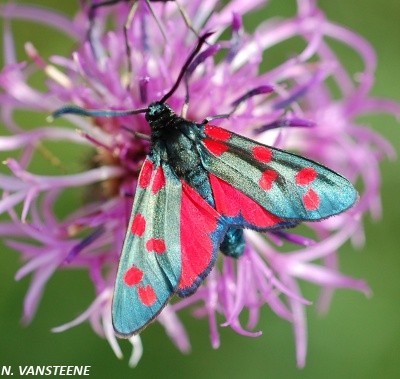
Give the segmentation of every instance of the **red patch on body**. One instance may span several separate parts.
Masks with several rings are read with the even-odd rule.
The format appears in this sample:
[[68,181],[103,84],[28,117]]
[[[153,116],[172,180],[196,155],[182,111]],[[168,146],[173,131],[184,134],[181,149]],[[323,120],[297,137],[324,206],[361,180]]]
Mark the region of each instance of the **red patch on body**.
[[273,154],[271,149],[268,148],[263,146],[255,146],[252,150],[253,157],[257,160],[264,163],[269,163],[272,159]]
[[314,190],[310,189],[309,189],[305,195],[303,197],[303,201],[305,208],[309,211],[313,211],[318,209],[320,203],[320,199],[319,196]]
[[151,178],[154,166],[154,164],[148,159],[146,159],[143,165],[139,178],[139,186],[144,189],[148,187],[150,183]]
[[182,186],[181,215],[181,226],[180,230],[181,240],[181,257],[182,267],[181,276],[178,289],[184,290],[193,286],[196,280],[209,266],[212,258],[213,246],[211,235],[217,228],[217,222],[219,215],[197,192],[183,181]]
[[206,125],[204,129],[205,134],[210,137],[216,139],[224,141],[226,141],[231,138],[232,134],[228,131],[222,128],[210,125]]
[[278,174],[276,171],[272,170],[267,170],[263,172],[261,178],[259,182],[260,187],[266,191],[271,190],[273,182],[277,179],[278,175]]
[[306,167],[301,170],[297,173],[295,178],[297,186],[298,185],[307,185],[309,184],[316,179],[317,175],[318,175],[315,169],[311,167]]
[[155,194],[165,186],[166,182],[164,172],[160,165],[157,169],[153,182],[152,186],[152,190],[153,194]]
[[150,252],[154,251],[155,252],[158,254],[162,254],[166,252],[166,246],[164,240],[162,239],[150,238],[146,243],[146,249]]
[[138,293],[140,301],[146,306],[150,306],[154,304],[157,300],[157,296],[152,286],[150,285],[145,285],[147,286],[138,287]]
[[213,154],[217,156],[219,156],[223,154],[225,152],[229,150],[228,146],[224,143],[217,141],[209,139],[204,139],[203,141],[206,148]]
[[142,236],[145,231],[146,225],[146,221],[144,217],[144,216],[139,213],[137,214],[136,214],[133,220],[131,227],[131,233],[140,237]]
[[126,272],[124,276],[124,283],[128,286],[132,286],[136,285],[142,281],[144,275],[143,271],[138,268],[134,266],[129,269]]
[[275,225],[283,222],[283,220],[269,212],[255,201],[246,195],[223,180],[211,174],[209,174],[210,181],[217,212],[228,217],[237,217],[240,215],[250,224],[260,228],[269,228]]

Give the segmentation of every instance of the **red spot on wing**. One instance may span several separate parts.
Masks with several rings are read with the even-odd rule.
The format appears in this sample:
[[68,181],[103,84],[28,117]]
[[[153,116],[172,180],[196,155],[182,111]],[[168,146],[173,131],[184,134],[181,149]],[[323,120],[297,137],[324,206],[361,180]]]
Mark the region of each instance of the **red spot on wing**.
[[148,285],[144,286],[138,287],[138,293],[140,301],[146,306],[150,306],[154,304],[157,300],[157,296],[152,286],[151,285]]
[[139,178],[139,186],[144,189],[148,187],[150,183],[151,178],[154,166],[154,164],[148,159],[146,159],[143,165]]
[[160,165],[157,169],[152,186],[152,192],[155,194],[165,186],[166,182],[164,172],[161,166]]
[[307,167],[302,169],[296,174],[295,180],[297,185],[307,185],[309,184],[316,179],[317,175],[318,175],[315,169],[311,167]]
[[134,266],[127,270],[124,276],[124,281],[127,286],[132,286],[136,285],[142,281],[144,275],[143,271],[138,268]]
[[217,212],[228,217],[237,217],[241,215],[248,223],[259,228],[269,228],[275,225],[283,222],[283,220],[268,211],[252,199],[246,195],[223,180],[211,174],[209,174],[210,181]]
[[210,137],[216,139],[224,141],[226,141],[231,138],[232,134],[228,131],[222,128],[210,125],[206,125],[204,129],[205,134]]
[[164,240],[162,239],[150,238],[146,243],[146,249],[150,252],[154,251],[155,252],[158,254],[162,254],[165,253],[166,249],[166,246]]
[[137,214],[136,214],[133,220],[131,227],[131,233],[140,237],[142,236],[145,231],[146,225],[146,221],[144,217],[144,216],[139,213]]
[[319,196],[314,190],[310,189],[309,189],[305,195],[303,197],[303,201],[305,208],[309,211],[313,211],[319,208],[320,200]]
[[263,172],[261,178],[259,182],[260,187],[265,190],[267,191],[271,189],[272,187],[273,182],[277,179],[278,175],[279,174],[275,171],[270,169]]
[[209,139],[204,139],[203,142],[207,149],[213,154],[217,156],[219,156],[230,149],[228,147],[225,143]]
[[189,289],[195,282],[208,268],[212,259],[213,245],[211,238],[211,234],[216,230],[219,216],[217,212],[193,189],[184,182],[182,188],[181,211],[181,225],[180,229],[181,239],[181,254],[182,265],[181,278],[179,284],[179,290]]
[[272,159],[273,154],[271,149],[268,148],[263,146],[255,146],[252,150],[253,155],[255,159],[261,162],[265,163],[269,163]]

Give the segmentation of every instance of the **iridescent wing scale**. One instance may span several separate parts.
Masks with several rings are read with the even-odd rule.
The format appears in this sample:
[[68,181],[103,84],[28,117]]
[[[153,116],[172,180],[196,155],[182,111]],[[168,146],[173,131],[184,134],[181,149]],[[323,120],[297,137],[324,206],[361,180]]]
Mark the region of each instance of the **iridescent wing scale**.
[[323,219],[340,213],[351,207],[357,199],[357,193],[352,184],[342,176],[322,165],[300,156],[261,144],[216,126],[207,125],[203,126],[203,137],[198,145],[203,165],[208,172],[228,183],[233,189],[246,195],[274,215],[289,221],[314,221]]
[[140,174],[131,216],[122,252],[115,286],[112,311],[114,328],[117,334],[122,337],[127,337],[138,332],[157,316],[175,291],[181,276],[180,221],[180,203],[182,191],[181,183],[172,172],[168,165],[153,161],[148,157],[145,161]]

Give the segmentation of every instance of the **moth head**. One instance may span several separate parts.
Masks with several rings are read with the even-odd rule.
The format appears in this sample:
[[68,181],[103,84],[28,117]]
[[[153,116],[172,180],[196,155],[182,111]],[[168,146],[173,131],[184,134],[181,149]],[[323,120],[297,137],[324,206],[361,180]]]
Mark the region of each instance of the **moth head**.
[[165,121],[175,114],[170,107],[166,104],[161,102],[154,102],[149,105],[145,115],[146,120],[147,120],[152,128],[155,129],[161,128],[164,124],[165,127]]

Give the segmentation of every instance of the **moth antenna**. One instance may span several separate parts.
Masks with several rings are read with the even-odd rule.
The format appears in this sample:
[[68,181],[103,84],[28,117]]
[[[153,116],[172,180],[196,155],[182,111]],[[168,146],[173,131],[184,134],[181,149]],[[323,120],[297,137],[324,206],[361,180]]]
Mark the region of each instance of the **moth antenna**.
[[168,93],[164,95],[160,101],[159,102],[164,104],[166,100],[170,98],[179,86],[190,64],[191,64],[203,45],[206,41],[207,38],[213,34],[215,33],[213,32],[207,32],[200,36],[197,43],[197,44],[195,48],[190,55],[189,55],[181,69],[181,70],[175,83]]
[[[105,0],[98,3],[92,3],[89,8],[88,14],[89,26],[87,34],[87,38],[90,44],[93,55],[97,58],[98,54],[94,41],[93,34],[96,12],[98,8],[110,6],[114,5],[123,1],[127,2],[130,0]],[[128,34],[132,24],[134,16],[135,15],[139,5],[139,0],[133,0],[133,2],[123,29],[127,59],[128,81],[127,87],[129,90],[132,76],[132,71],[131,53],[132,49],[129,41]],[[196,36],[200,41],[203,37],[199,36],[198,32],[194,29],[189,16],[183,6],[176,0],[163,0],[164,3],[171,1],[176,3],[176,5],[186,25]],[[169,41],[168,40],[163,26],[155,13],[150,0],[145,0],[145,1],[152,16],[156,22],[165,42]],[[156,2],[160,0],[152,0]]]
[[[69,105],[62,107],[51,114],[46,120],[51,123],[54,119],[62,116],[68,114],[91,117],[110,117],[127,116],[147,112],[148,108],[142,108],[134,110],[122,110],[118,111],[108,110],[89,110],[73,105]],[[166,95],[164,95],[159,102],[163,103],[171,97],[179,86],[188,68],[206,41],[214,32],[206,32],[198,38],[198,41],[196,46],[186,60],[182,67],[175,83]],[[116,0],[111,0],[97,4],[97,6],[113,4],[119,2]],[[187,103],[189,98],[187,97]]]
[[132,110],[87,110],[83,108],[77,106],[71,105],[66,106],[62,107],[51,114],[47,119],[48,122],[52,122],[56,118],[60,117],[66,114],[70,114],[82,116],[93,117],[111,117],[126,116],[138,114],[147,112],[148,108],[144,108]]

